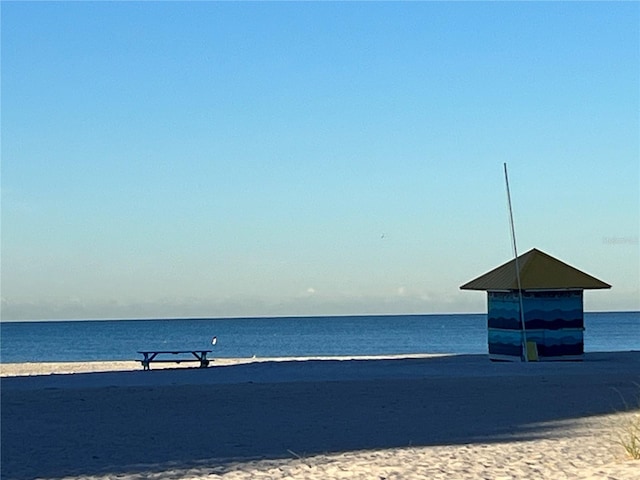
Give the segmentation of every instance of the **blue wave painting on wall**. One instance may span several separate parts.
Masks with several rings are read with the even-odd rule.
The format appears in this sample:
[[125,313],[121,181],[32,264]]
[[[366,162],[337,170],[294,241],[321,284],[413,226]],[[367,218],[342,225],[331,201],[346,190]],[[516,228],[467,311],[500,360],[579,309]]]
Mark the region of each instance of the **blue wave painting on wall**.
[[[584,352],[583,333],[584,329],[583,308],[583,291],[540,291],[538,292],[523,292],[524,319],[527,341],[536,343],[538,356],[541,360],[581,360]],[[520,300],[517,292],[490,292],[488,294],[488,342],[490,359],[499,360],[516,360],[522,357],[522,328],[520,316]]]

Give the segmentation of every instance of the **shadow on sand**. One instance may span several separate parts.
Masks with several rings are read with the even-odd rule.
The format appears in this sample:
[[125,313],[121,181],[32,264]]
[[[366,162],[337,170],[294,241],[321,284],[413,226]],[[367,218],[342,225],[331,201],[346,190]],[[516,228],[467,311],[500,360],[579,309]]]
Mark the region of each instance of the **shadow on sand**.
[[508,441],[554,436],[557,428],[576,419],[638,407],[640,392],[640,352],[596,355],[587,362],[567,364],[490,364],[483,355],[425,359],[277,362],[175,371],[127,372],[2,379],[1,441],[2,479],[57,478],[67,476],[116,475],[222,465],[261,458],[276,459],[327,453],[368,449]]

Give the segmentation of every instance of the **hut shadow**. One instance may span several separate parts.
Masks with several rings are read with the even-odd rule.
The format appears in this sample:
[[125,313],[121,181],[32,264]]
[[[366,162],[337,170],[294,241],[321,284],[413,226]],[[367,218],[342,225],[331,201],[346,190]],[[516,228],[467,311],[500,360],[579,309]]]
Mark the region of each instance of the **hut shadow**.
[[592,363],[522,365],[479,363],[477,356],[426,359],[277,362],[193,370],[72,375],[64,378],[77,386],[32,389],[8,388],[2,390],[2,478],[19,480],[38,477],[55,478],[74,476],[137,474],[217,466],[218,474],[233,463],[259,459],[281,459],[360,450],[522,440],[553,436],[556,428],[581,418],[626,410],[638,406],[640,353],[597,355]]

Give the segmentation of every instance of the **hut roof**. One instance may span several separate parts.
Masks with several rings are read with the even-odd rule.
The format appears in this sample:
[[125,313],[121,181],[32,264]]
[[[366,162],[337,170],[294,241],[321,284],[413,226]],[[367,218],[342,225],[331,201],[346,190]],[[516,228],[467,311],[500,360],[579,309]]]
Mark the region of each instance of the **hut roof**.
[[[517,257],[520,274],[520,282],[522,290],[578,289],[603,289],[610,288],[610,285],[567,264],[535,248]],[[518,290],[516,270],[514,259],[461,286],[462,290]]]

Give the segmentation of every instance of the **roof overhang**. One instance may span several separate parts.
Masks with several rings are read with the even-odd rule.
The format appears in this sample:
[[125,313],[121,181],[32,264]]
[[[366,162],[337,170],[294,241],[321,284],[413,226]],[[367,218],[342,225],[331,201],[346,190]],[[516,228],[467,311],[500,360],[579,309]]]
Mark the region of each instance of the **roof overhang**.
[[[603,289],[612,288],[610,285],[555,258],[537,249],[533,249],[516,258],[461,286],[461,290],[500,291],[511,291],[520,289],[530,291],[536,291]],[[520,278],[518,283],[518,272]]]

